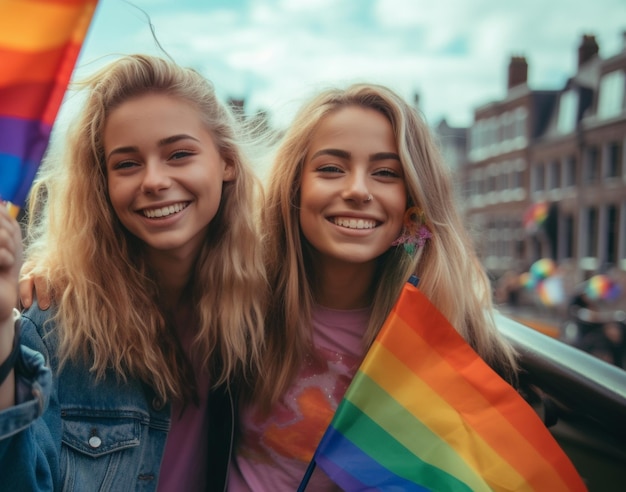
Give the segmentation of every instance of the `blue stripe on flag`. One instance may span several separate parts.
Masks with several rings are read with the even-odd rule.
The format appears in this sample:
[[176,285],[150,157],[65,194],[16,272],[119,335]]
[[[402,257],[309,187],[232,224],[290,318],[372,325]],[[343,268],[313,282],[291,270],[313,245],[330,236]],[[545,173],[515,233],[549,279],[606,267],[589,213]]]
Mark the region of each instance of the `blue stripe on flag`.
[[33,179],[39,166],[39,162],[27,161],[23,163],[22,158],[12,155],[0,153],[0,197],[20,207],[24,205]]
[[[337,485],[348,492],[352,492],[368,490],[374,490],[419,492],[430,490],[400,477],[381,465],[346,438],[337,430],[330,426],[327,430],[319,446],[315,459],[317,463]],[[358,480],[354,477],[358,474]]]

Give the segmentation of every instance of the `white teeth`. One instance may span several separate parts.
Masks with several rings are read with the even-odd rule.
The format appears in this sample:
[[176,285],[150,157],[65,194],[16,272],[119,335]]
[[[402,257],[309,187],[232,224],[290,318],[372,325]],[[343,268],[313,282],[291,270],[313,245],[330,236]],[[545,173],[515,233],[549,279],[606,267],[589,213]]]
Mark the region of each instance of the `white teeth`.
[[343,218],[335,217],[333,219],[333,223],[339,226],[352,229],[371,229],[376,227],[376,221],[372,220],[351,218]]
[[156,209],[143,209],[142,212],[147,218],[165,217],[170,215],[181,211],[188,206],[185,202],[172,205]]

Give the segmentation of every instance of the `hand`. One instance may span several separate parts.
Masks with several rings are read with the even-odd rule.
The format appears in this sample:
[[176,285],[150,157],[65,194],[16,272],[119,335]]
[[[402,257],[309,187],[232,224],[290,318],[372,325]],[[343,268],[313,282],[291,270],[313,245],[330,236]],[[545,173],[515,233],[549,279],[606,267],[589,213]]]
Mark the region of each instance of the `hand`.
[[49,286],[45,279],[30,274],[29,262],[25,262],[22,271],[22,276],[19,282],[19,297],[21,306],[25,309],[29,308],[33,302],[33,293],[37,297],[39,309],[46,310],[50,307],[53,296]]
[[22,261],[22,242],[20,226],[17,221],[10,216],[4,203],[0,201],[0,323],[13,317],[13,308],[17,307],[18,295],[18,279]]

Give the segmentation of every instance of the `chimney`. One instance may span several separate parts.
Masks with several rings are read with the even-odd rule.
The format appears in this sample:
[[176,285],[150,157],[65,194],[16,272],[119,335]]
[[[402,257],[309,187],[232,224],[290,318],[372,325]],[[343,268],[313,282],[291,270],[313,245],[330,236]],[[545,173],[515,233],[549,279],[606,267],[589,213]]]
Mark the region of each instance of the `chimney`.
[[594,35],[583,35],[581,42],[578,49],[578,66],[579,68],[590,60],[599,53],[599,47],[597,43]]
[[528,69],[528,65],[525,57],[521,56],[512,56],[509,64],[508,71],[508,85],[507,87],[509,90],[519,85],[526,84],[527,82]]

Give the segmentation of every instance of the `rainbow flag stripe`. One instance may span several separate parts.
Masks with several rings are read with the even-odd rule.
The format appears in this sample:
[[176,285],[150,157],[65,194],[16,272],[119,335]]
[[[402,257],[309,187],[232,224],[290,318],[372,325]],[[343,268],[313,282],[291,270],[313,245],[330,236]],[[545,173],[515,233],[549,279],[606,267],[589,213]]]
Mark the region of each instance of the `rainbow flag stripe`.
[[413,285],[407,284],[394,308],[352,382],[314,456],[315,463],[345,491],[378,490],[433,491],[585,491],[586,487],[572,464],[533,409],[477,355],[430,301]]
[[0,72],[0,179],[0,197],[18,206],[23,205],[48,143],[52,128],[97,4],[97,0],[0,0],[0,58],[2,65]]

